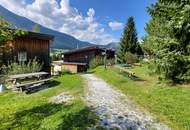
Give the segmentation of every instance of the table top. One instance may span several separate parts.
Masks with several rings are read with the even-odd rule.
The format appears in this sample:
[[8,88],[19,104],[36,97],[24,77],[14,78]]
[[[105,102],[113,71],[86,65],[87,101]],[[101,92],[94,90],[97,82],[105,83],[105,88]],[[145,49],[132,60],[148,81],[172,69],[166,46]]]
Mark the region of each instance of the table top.
[[46,72],[37,72],[35,73],[29,73],[23,74],[11,75],[7,77],[10,79],[17,79],[24,78],[33,77],[45,75],[46,75],[50,74]]

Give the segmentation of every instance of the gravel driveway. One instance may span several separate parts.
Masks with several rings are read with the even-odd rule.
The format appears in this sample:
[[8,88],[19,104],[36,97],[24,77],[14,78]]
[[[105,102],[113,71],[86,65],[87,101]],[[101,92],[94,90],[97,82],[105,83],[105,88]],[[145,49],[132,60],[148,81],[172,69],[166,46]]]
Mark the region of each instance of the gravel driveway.
[[99,129],[96,127],[99,127],[110,130],[170,130],[167,126],[163,124],[158,122],[152,115],[147,112],[144,112],[141,110],[133,103],[123,94],[117,90],[116,90],[104,81],[102,79],[98,78],[92,74],[85,74],[81,75],[86,79],[87,86],[86,99],[87,103],[94,108],[95,113],[100,117],[100,120],[99,125],[94,128],[95,129]]

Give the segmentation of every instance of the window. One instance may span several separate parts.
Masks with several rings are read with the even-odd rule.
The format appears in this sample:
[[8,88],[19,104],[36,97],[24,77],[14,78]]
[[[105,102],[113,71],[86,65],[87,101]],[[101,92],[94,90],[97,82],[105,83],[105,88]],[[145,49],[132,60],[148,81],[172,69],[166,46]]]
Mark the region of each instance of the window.
[[27,52],[18,52],[18,60],[19,62],[23,62],[27,61]]

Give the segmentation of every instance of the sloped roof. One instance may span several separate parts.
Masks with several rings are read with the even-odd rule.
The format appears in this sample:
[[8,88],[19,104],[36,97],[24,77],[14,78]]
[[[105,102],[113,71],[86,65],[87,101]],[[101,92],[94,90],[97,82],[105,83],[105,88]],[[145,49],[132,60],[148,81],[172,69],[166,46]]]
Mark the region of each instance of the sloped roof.
[[[27,32],[27,34],[20,37],[27,37],[32,38],[36,38],[44,40],[49,40],[53,41],[54,40],[54,36],[49,34],[34,32],[31,31],[20,29],[17,30],[22,30]],[[0,28],[3,29],[16,30],[18,29],[12,28]]]
[[95,46],[91,46],[89,47],[85,47],[77,49],[74,49],[66,52],[63,54],[70,54],[77,53],[85,51],[94,50],[98,50],[96,49],[104,51],[106,50],[110,50],[113,51],[115,50],[105,48],[103,47]]
[[52,40],[53,41],[54,40],[54,36],[47,34],[41,33],[31,32],[29,31],[27,35],[23,37],[36,38],[44,40]]

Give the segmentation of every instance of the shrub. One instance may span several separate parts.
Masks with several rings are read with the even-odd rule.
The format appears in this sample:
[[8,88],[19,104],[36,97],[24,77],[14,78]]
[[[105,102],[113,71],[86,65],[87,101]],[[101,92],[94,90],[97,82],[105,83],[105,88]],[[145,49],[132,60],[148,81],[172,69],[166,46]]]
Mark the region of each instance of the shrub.
[[139,61],[138,57],[135,55],[129,52],[127,52],[125,56],[126,62],[129,64],[135,63]]
[[89,66],[91,69],[92,69],[104,64],[104,58],[98,56],[96,57],[90,61]]
[[157,67],[154,61],[151,61],[147,63],[148,65],[148,73],[149,75],[153,75],[157,73],[157,68],[156,70]]
[[0,75],[0,84],[4,84],[6,79],[6,76],[4,75]]
[[[43,67],[43,63],[38,62],[36,58],[35,59],[28,63],[28,68],[30,68],[30,73],[31,72],[37,72],[41,71],[42,67]],[[29,66],[30,64],[30,67]]]
[[55,61],[62,60],[63,51],[62,50],[58,50],[54,49],[52,51],[51,49],[50,56],[52,61]]
[[115,64],[115,59],[114,58],[112,59],[107,59],[107,65],[111,65],[111,66]]
[[36,58],[32,60],[31,60],[26,64],[22,62],[22,63],[13,62],[11,63],[7,66],[4,66],[0,69],[2,70],[2,74],[6,75],[19,74],[28,73],[32,73],[41,71],[43,64],[39,63]]

